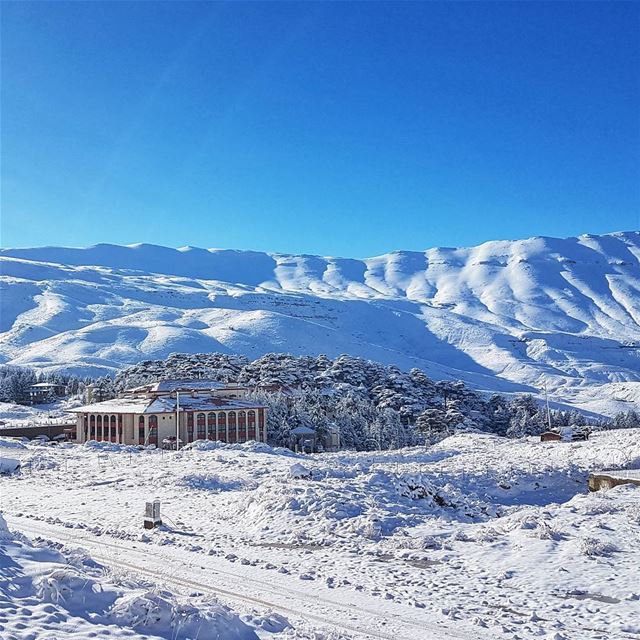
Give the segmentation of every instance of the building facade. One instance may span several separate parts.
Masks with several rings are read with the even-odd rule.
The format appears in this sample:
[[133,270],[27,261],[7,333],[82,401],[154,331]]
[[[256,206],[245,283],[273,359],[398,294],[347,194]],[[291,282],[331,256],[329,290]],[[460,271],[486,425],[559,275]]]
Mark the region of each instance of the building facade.
[[54,383],[48,383],[45,382],[41,383],[32,384],[28,389],[29,402],[32,404],[40,404],[48,402],[53,398],[59,397],[65,395],[65,385]]
[[245,399],[249,389],[235,385],[227,385],[207,380],[179,380],[154,383],[128,390],[122,397],[86,405],[73,410],[77,415],[76,441],[82,443],[90,440],[107,441],[122,444],[162,446],[163,442],[176,438],[178,428],[181,444],[202,440],[215,440],[232,443],[252,440],[266,442],[266,406]]

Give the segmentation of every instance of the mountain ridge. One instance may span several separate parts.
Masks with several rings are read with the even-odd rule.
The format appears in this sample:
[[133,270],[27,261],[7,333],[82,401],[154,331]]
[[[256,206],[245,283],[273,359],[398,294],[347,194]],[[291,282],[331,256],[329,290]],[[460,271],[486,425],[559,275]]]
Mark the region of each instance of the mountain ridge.
[[416,365],[435,378],[459,378],[479,388],[506,391],[539,391],[545,383],[556,398],[594,411],[612,412],[640,398],[640,254],[640,230],[560,239],[540,236],[517,241],[489,241],[475,247],[398,251],[362,259],[190,247],[176,249],[148,244],[120,245],[100,244],[85,248],[56,247],[0,249],[0,275],[3,301],[0,322],[0,362],[90,372],[111,372],[140,360],[163,357],[174,351],[241,353],[250,357],[271,351],[333,355],[348,353],[407,368]]

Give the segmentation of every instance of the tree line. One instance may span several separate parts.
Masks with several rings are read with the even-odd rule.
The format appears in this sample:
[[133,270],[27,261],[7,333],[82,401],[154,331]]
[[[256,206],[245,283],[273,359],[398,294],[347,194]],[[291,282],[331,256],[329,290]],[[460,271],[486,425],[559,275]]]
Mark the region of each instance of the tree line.
[[46,373],[27,368],[7,366],[0,368],[0,402],[28,402],[28,387],[37,382],[52,382],[64,386],[67,395],[83,394],[87,384],[93,384],[103,399],[114,397],[129,388],[164,379],[191,379],[206,378],[250,386],[252,398],[268,406],[268,440],[275,445],[289,445],[291,429],[302,425],[313,427],[321,440],[331,431],[338,431],[341,447],[355,449],[384,449],[436,442],[450,435],[464,431],[479,431],[511,437],[540,434],[548,428],[549,416],[554,427],[590,425],[598,429],[640,427],[640,415],[633,410],[618,414],[612,419],[589,419],[577,410],[551,410],[548,415],[544,405],[527,393],[513,396],[479,393],[457,380],[434,381],[418,368],[405,372],[392,365],[385,365],[349,355],[342,355],[332,359],[326,356],[296,356],[271,352],[252,361],[243,356],[214,353],[210,354],[173,354],[164,360],[144,361],[123,370],[114,378],[104,377],[96,379],[52,372]]

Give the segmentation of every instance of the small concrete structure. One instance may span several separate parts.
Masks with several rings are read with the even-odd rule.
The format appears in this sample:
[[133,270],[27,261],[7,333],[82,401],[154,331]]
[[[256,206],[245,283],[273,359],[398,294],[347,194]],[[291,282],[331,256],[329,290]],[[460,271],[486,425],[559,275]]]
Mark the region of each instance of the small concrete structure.
[[632,484],[640,486],[640,469],[634,470],[620,470],[602,471],[590,473],[588,480],[589,490],[594,491],[611,488],[623,484]]
[[313,453],[316,449],[316,434],[315,429],[304,425],[301,425],[291,430],[290,433],[291,443],[290,448],[296,451],[300,451],[308,453]]
[[145,508],[144,529],[152,529],[163,524],[160,515],[160,503],[157,499],[152,502],[146,502]]

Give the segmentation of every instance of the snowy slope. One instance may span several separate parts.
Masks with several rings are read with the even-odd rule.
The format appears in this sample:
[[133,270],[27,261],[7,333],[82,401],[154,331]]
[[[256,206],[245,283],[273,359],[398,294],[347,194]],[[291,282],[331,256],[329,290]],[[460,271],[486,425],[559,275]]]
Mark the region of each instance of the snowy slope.
[[629,408],[640,399],[640,231],[606,235],[561,239],[538,237],[520,241],[494,241],[471,248],[438,248],[420,252],[396,252],[364,260],[193,248],[172,249],[150,245],[99,245],[82,249],[51,247],[1,250],[0,360],[6,363],[98,373],[113,371],[123,365],[176,352],[233,352],[255,357],[269,351],[334,355],[349,353],[404,367],[419,366],[435,378],[459,378],[482,389],[538,392],[546,381],[553,398],[605,413]]

